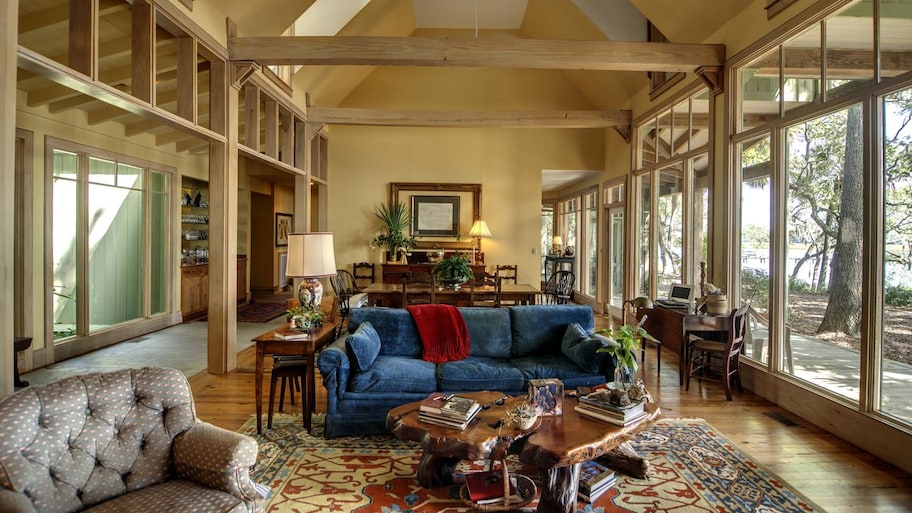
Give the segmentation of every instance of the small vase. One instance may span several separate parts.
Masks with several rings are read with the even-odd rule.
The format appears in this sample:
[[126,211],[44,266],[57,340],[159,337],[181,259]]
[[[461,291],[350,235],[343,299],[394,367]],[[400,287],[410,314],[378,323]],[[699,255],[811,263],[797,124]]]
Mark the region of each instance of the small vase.
[[520,430],[526,430],[531,428],[535,423],[537,419],[537,416],[533,417],[520,417],[518,420],[518,426]]
[[625,390],[629,389],[633,385],[635,373],[631,368],[625,366],[617,365],[615,371],[614,382]]

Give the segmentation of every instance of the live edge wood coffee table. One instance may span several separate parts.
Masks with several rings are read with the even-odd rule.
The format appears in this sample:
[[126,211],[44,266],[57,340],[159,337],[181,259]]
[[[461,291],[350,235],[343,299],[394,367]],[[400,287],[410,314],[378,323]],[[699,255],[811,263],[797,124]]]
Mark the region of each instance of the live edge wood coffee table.
[[[539,424],[528,431],[519,431],[504,417],[511,406],[525,398],[510,398],[502,405],[493,404],[505,394],[489,391],[462,394],[490,407],[480,413],[466,429],[462,431],[418,421],[419,401],[395,408],[388,413],[387,427],[398,439],[421,442],[423,453],[419,465],[417,479],[422,486],[429,488],[453,484],[452,474],[458,460],[503,460],[507,454],[518,454],[519,461],[538,467],[543,488],[537,511],[544,513],[570,513],[575,510],[581,464],[611,451],[626,441],[637,431],[651,424],[660,414],[659,406],[647,403],[648,418],[630,426],[621,427],[580,415],[574,409],[577,403],[575,398],[563,398],[563,416],[541,417]],[[499,427],[493,427],[501,420],[505,422]]]

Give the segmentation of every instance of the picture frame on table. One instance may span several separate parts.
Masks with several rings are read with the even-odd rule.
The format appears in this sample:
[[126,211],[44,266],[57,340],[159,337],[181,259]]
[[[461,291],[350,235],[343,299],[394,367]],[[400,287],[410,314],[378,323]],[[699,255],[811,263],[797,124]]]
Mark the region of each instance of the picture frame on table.
[[276,247],[288,247],[288,236],[292,231],[293,215],[285,213],[275,213],[275,243]]
[[538,410],[540,416],[558,416],[563,414],[562,402],[564,391],[563,382],[558,379],[552,378],[547,379],[533,379],[529,380],[528,399]]

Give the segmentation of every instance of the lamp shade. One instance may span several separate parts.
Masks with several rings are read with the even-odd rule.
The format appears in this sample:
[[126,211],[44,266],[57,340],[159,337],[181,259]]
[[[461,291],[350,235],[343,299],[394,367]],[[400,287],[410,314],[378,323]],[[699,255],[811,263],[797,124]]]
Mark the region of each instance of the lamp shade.
[[336,274],[336,265],[334,255],[333,234],[326,232],[315,232],[311,233],[293,233],[288,235],[288,261],[285,276],[299,278],[308,278],[330,276]]
[[480,219],[475,221],[470,230],[469,236],[473,237],[491,237],[492,235],[485,221]]
[[553,236],[552,243],[552,244],[557,245],[559,246],[563,244],[563,241],[561,236],[557,235],[558,236]]

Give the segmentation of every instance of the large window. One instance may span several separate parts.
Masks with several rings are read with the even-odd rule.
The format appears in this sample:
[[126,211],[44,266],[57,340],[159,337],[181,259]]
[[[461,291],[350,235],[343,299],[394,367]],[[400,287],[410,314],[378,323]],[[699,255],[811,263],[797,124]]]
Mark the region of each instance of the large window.
[[635,295],[654,297],[665,296],[673,283],[699,283],[699,263],[707,260],[709,253],[709,185],[711,181],[708,153],[710,137],[711,102],[708,91],[701,87],[697,92],[678,100],[666,109],[638,123],[636,147],[637,161],[640,165],[635,177],[636,230]]
[[52,182],[53,327],[55,341],[65,342],[131,321],[167,311],[167,302],[170,280],[168,257],[170,253],[169,234],[170,205],[169,201],[170,177],[168,173],[132,159],[49,139]]
[[606,184],[603,188],[603,202],[607,221],[605,225],[606,233],[605,241],[607,286],[605,290],[607,306],[619,314],[623,305],[624,295],[624,278],[625,262],[624,258],[626,185],[622,182],[618,183]]
[[[741,301],[752,303],[751,336],[744,355],[762,366],[771,384],[784,374],[796,385],[869,414],[884,414],[912,426],[912,410],[905,399],[912,384],[912,341],[908,319],[912,257],[912,87],[907,56],[912,44],[900,36],[912,30],[912,19],[886,1],[820,2],[818,20],[753,50],[743,64],[733,65],[738,82],[732,153],[740,170],[739,292]],[[802,405],[805,416],[826,415],[823,400]]]

